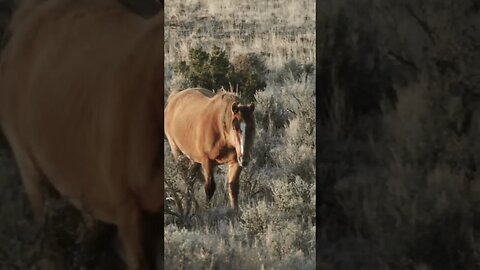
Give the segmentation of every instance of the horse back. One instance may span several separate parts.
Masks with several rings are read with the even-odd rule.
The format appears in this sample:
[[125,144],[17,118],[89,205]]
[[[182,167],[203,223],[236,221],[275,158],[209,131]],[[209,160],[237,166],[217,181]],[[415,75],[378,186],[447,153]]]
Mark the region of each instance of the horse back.
[[167,105],[165,109],[165,120],[171,122],[172,118],[176,118],[180,117],[186,120],[190,121],[194,121],[194,119],[201,121],[207,114],[208,109],[212,109],[214,106],[214,101],[215,93],[209,90],[201,88],[191,88],[181,91],[172,91],[172,94],[168,97],[168,101]]

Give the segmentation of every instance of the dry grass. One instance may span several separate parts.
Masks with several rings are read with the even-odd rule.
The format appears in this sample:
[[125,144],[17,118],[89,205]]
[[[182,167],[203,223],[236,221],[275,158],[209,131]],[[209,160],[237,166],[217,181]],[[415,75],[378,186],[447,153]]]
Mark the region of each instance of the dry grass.
[[315,2],[306,0],[298,1],[283,0],[267,1],[205,1],[172,1],[166,2],[165,47],[165,62],[167,73],[167,80],[172,78],[171,68],[174,63],[187,58],[189,49],[199,46],[208,51],[215,45],[227,50],[232,58],[237,54],[242,53],[253,52],[265,55],[267,66],[272,70],[283,67],[286,62],[293,59],[300,63],[315,63]]

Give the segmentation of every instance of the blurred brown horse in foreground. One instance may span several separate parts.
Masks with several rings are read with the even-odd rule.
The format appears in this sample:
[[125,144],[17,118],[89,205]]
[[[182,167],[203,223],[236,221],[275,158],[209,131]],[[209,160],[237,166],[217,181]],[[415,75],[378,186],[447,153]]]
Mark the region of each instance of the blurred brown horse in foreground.
[[43,222],[46,187],[52,186],[87,216],[102,222],[116,225],[125,253],[125,258],[128,269],[156,269],[157,244],[161,248],[164,191],[163,170],[163,105],[164,47],[163,7],[156,15],[146,19],[130,11],[117,0],[23,0],[15,12],[9,27],[10,37],[0,56],[0,125],[12,150],[37,221]]
[[228,191],[231,208],[238,209],[239,177],[242,166],[247,164],[255,133],[254,104],[242,105],[236,95],[223,91],[216,94],[208,90],[200,88],[194,88],[181,91],[172,91],[168,98],[165,110],[165,133],[172,150],[173,156],[177,160],[181,152],[195,163],[201,164],[205,181],[205,191],[209,202],[215,192],[215,184],[213,176],[214,165],[228,164]]

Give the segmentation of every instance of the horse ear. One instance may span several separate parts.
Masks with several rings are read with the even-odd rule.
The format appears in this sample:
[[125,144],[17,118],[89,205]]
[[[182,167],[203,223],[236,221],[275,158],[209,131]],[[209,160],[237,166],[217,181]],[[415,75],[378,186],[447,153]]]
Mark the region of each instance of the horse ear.
[[234,102],[232,105],[231,110],[232,108],[232,111],[234,114],[238,112],[239,108],[238,107],[238,102]]
[[253,102],[248,105],[248,110],[249,108],[250,112],[253,112],[255,109],[255,105]]

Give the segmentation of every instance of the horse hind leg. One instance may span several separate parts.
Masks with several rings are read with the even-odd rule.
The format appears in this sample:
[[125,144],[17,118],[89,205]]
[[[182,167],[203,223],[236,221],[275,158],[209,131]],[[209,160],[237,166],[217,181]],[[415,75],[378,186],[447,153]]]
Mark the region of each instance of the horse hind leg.
[[174,142],[171,137],[167,134],[166,135],[167,139],[169,143],[171,150],[173,156],[175,161],[178,161],[181,154],[181,152],[178,147]]
[[43,177],[43,175],[30,156],[26,152],[14,147],[13,146],[13,151],[15,158],[23,184],[25,188],[27,196],[32,208],[34,216],[35,223],[40,226],[44,225],[45,220],[44,211],[45,203],[47,195],[47,191]]
[[172,152],[172,154],[175,160],[178,161],[180,156],[181,156],[181,152],[178,147],[174,144],[171,144]]
[[117,223],[119,236],[125,251],[125,259],[128,270],[157,270],[157,263],[156,259],[158,255],[157,253],[159,246],[159,242],[158,238],[160,235],[159,231],[161,228],[161,217],[155,216],[156,217],[149,216],[134,203],[125,205],[122,209]]

